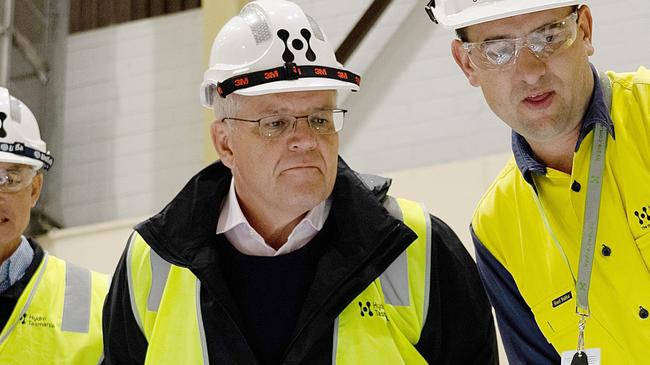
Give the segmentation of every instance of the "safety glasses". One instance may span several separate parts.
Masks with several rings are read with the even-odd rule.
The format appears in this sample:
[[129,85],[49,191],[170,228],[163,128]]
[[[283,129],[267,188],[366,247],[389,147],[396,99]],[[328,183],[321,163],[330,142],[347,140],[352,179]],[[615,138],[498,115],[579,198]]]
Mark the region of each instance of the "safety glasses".
[[36,169],[25,167],[21,167],[17,168],[7,168],[9,169],[0,168],[0,192],[7,193],[12,193],[20,191],[30,185],[37,173]]
[[570,47],[576,39],[578,14],[577,11],[572,13],[568,16],[556,22],[542,26],[525,36],[517,38],[499,39],[473,43],[467,42],[463,43],[463,48],[467,53],[472,64],[477,68],[491,70],[504,70],[514,65],[521,51],[524,47],[528,48],[537,58],[543,60],[547,59],[557,51]]

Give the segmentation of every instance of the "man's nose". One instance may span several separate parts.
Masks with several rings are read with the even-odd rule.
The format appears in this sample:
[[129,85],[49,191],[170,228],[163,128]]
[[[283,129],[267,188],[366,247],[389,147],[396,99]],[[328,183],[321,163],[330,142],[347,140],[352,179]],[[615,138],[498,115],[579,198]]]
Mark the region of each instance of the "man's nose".
[[[317,144],[317,139],[315,131],[311,127],[306,117],[301,118],[297,118],[290,133],[289,141],[291,150],[310,150],[315,148]],[[302,120],[305,123],[301,123]]]
[[535,55],[532,50],[525,46],[524,46],[520,53],[515,65],[517,74],[519,79],[530,85],[534,85],[537,84],[540,78],[546,74],[546,63]]

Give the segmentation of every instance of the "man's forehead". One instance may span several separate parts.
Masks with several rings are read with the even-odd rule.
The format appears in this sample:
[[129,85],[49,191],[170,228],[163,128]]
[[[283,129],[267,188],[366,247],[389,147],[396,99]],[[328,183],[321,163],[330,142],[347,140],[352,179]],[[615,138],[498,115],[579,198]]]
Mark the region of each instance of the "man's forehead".
[[474,25],[467,27],[466,30],[467,37],[470,42],[478,42],[495,39],[512,38],[523,36],[541,27],[555,22],[568,15],[570,7],[561,7],[557,8],[513,16]]
[[9,170],[13,170],[27,168],[31,168],[31,166],[29,165],[16,163],[8,162],[4,162],[0,161],[0,169]]
[[245,97],[245,108],[245,112],[264,113],[276,113],[280,112],[287,113],[299,113],[308,112],[315,109],[333,107],[336,100],[336,92],[332,90],[324,91],[306,91],[277,93],[257,96]]

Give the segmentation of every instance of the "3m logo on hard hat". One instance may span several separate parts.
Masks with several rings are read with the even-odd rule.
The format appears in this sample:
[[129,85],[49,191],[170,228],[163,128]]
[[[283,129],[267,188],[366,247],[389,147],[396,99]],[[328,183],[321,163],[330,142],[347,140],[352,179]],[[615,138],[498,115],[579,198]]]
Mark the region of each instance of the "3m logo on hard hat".
[[[295,57],[294,53],[289,49],[289,39],[291,36],[289,32],[285,29],[280,29],[277,33],[278,37],[283,41],[285,48],[283,53],[282,58],[285,63],[289,63],[294,61]],[[316,55],[311,47],[310,41],[312,36],[310,31],[306,28],[300,29],[300,33],[304,39],[307,45],[307,49],[305,54],[306,60],[313,62],[317,59]],[[291,41],[291,45],[295,51],[301,51],[304,47],[303,40],[295,38]]]
[[4,123],[7,117],[5,113],[4,112],[0,112],[0,138],[5,138],[7,135],[7,133],[5,129],[4,128]]

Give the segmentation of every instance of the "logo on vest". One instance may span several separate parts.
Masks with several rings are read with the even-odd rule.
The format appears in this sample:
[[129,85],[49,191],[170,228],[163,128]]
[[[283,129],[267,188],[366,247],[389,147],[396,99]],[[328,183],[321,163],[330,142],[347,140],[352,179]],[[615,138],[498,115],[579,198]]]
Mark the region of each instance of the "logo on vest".
[[380,317],[384,318],[388,320],[383,304],[375,302],[365,301],[365,302],[359,300],[358,305],[360,309],[360,313],[361,317]]
[[19,324],[33,327],[48,328],[55,328],[55,326],[51,320],[47,317],[43,315],[35,315],[24,313],[19,319]]
[[634,215],[638,221],[638,222],[641,227],[641,229],[646,229],[650,228],[650,205],[646,206],[644,206],[640,209],[634,211]]
[[553,300],[552,299],[552,304],[553,308],[555,308],[568,301],[571,299],[572,299],[572,294],[570,291],[568,292]]

